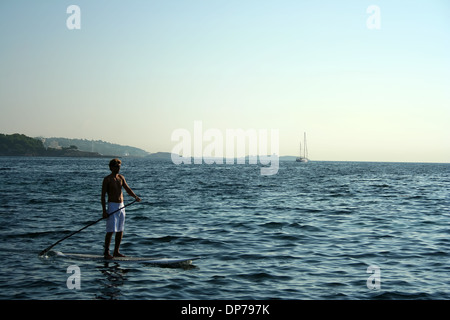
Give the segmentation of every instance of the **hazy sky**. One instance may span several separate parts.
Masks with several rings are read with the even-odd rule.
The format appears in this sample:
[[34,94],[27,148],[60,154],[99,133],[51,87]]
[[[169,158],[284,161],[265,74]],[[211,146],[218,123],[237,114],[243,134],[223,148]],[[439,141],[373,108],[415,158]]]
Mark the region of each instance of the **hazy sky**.
[[[194,120],[202,121],[203,129],[278,129],[280,155],[297,155],[303,132],[307,132],[309,155],[312,160],[450,162],[450,0],[401,1],[361,0],[326,1],[276,0],[235,0],[79,1],[33,1],[1,0],[0,5],[0,133],[21,133],[34,136],[94,139],[140,147],[150,152],[170,151],[176,143],[170,140],[173,131],[182,127],[193,132]],[[66,21],[72,14],[66,12],[70,4],[80,7],[80,29],[68,29]],[[371,4],[378,7],[381,16],[377,19],[367,9]],[[381,23],[379,29],[368,29],[367,19]]]

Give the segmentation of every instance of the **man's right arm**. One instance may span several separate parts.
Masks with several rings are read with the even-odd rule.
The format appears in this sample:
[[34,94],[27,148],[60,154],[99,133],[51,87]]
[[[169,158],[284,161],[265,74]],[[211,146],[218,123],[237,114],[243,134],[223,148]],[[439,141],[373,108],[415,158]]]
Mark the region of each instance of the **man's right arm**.
[[103,213],[102,214],[103,218],[107,218],[108,216],[106,209],[106,199],[105,201],[107,186],[107,180],[106,177],[103,181],[102,186],[101,198],[102,210]]

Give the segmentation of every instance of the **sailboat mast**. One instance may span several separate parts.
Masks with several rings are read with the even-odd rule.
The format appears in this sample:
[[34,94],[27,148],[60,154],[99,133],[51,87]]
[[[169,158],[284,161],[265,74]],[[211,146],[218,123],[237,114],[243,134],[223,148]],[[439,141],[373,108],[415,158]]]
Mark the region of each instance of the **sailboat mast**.
[[299,144],[300,146],[300,153],[299,157],[296,158],[296,162],[303,162],[305,163],[309,161],[308,158],[308,153],[306,139],[306,132],[304,132],[304,139],[303,152],[303,156],[302,153],[302,147],[301,140]]
[[307,144],[306,141],[306,132],[304,132],[304,157],[307,158],[308,158]]
[[306,157],[306,132],[304,132],[304,152],[303,152],[305,159]]

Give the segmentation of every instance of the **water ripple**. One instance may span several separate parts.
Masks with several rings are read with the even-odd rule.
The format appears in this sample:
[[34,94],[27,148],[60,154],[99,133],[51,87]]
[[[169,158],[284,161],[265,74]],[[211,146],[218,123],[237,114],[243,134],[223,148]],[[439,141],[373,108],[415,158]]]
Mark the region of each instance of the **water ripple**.
[[[132,187],[145,201],[127,208],[127,224],[122,247],[125,254],[140,256],[202,256],[191,268],[159,268],[143,264],[106,263],[93,261],[66,261],[53,256],[44,259],[37,257],[40,250],[101,216],[101,208],[98,197],[102,176],[108,174],[105,159],[43,159],[30,165],[31,158],[0,158],[2,179],[0,189],[5,199],[0,216],[3,267],[0,271],[0,299],[297,299],[450,299],[450,292],[444,280],[449,271],[450,233],[450,165],[414,164],[313,162],[300,166],[296,163],[282,163],[278,175],[270,177],[260,176],[253,166],[176,166],[168,162],[149,162],[145,159],[124,159],[123,172]],[[99,223],[59,244],[56,250],[99,254],[103,251],[104,223]],[[66,285],[68,263],[78,263],[82,273],[82,290],[69,290]],[[373,290],[367,288],[368,266],[378,266],[381,271],[381,289]]]

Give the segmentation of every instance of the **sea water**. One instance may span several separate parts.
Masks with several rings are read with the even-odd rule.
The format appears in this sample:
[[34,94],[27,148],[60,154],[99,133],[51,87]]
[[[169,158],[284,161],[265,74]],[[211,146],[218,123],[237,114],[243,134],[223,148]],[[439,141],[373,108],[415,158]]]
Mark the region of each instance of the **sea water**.
[[[139,263],[129,263],[63,259],[50,254],[47,258],[39,257],[39,252],[71,233],[100,218],[102,214],[100,199],[102,179],[109,174],[108,159],[67,158],[0,157],[0,223],[1,233],[0,299],[206,299],[450,299],[450,164],[339,162],[281,162],[278,174],[271,176],[261,176],[258,165],[176,165],[169,161],[154,161],[143,158],[124,158],[121,171],[130,186],[143,200],[126,208],[126,225],[121,251],[130,256],[176,257],[201,256],[190,268],[162,268]],[[104,220],[65,240],[51,250],[102,255],[105,230]],[[77,286],[69,286],[69,279],[75,266],[79,269]],[[125,204],[134,200],[125,193]]]

